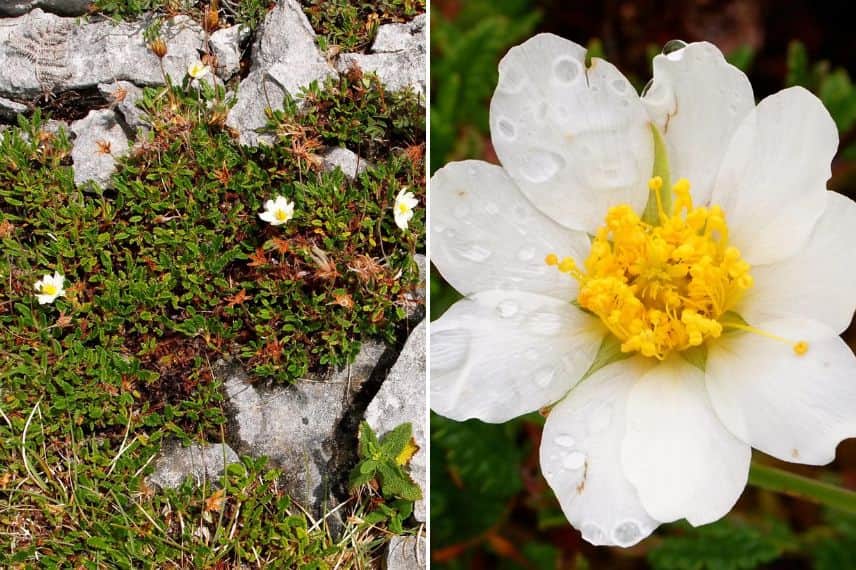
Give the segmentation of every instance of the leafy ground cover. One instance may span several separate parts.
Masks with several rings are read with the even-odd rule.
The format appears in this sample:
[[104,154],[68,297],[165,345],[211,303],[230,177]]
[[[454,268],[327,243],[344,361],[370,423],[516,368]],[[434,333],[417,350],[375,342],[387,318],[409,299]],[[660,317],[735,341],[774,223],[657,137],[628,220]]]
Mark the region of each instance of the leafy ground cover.
[[[839,59],[850,52],[850,35],[833,32],[835,12],[798,2],[777,13],[755,13],[748,3],[718,2],[715,8],[702,2],[686,2],[667,11],[649,2],[628,2],[611,5],[530,0],[470,1],[438,0],[432,3],[431,172],[454,160],[478,158],[497,163],[488,134],[488,107],[497,78],[497,63],[508,48],[539,32],[553,32],[588,46],[589,54],[605,57],[628,75],[639,93],[651,74],[650,60],[669,39],[710,40],[721,46],[731,62],[748,72],[758,99],[789,85],[803,85],[819,96],[834,117],[842,137],[829,188],[856,198],[856,91],[852,83],[853,59]],[[431,506],[432,566],[443,569],[484,568],[515,569],[596,568],[685,570],[755,568],[854,568],[856,530],[852,513],[816,505],[749,486],[734,511],[719,523],[695,529],[683,524],[663,525],[653,536],[630,550],[590,546],[568,523],[540,472],[538,453],[544,418],[533,414],[498,426],[477,421],[457,422],[431,415]],[[836,462],[825,469],[791,465],[787,469],[853,489],[856,482],[856,443],[851,439],[840,444]],[[431,319],[437,319],[459,296],[435,270],[431,277]],[[856,326],[843,334],[850,347],[856,347]],[[823,59],[838,56],[835,65]]]
[[[235,355],[260,379],[283,383],[350,360],[367,337],[401,343],[405,323],[404,295],[416,288],[419,274],[412,255],[423,249],[424,208],[418,209],[406,232],[394,225],[392,203],[404,185],[424,201],[424,112],[414,92],[386,93],[376,77],[355,73],[307,89],[302,107],[290,100],[268,123],[276,144],[256,149],[241,147],[224,123],[230,100],[225,89],[191,85],[147,89],[140,106],[150,115],[151,130],[120,163],[110,188],[74,187],[67,133],[50,131],[39,112],[0,134],[0,425],[0,562],[3,567],[237,567],[244,562],[259,567],[366,567],[388,539],[391,515],[369,515],[401,497],[385,495],[372,481],[360,487],[342,509],[347,525],[335,532],[294,505],[278,485],[278,474],[262,461],[246,458],[211,485],[159,493],[143,483],[160,445],[170,439],[224,441],[226,421],[223,396],[210,365],[222,355]],[[320,154],[323,145],[352,147],[373,165],[352,182],[339,171],[323,172]],[[66,296],[49,305],[37,305],[32,283],[55,270],[66,276]],[[279,194],[295,202],[295,218],[276,228],[258,219],[264,202]]]
[[356,0],[301,0],[306,14],[318,36],[319,47],[323,52],[334,48],[339,52],[364,51],[371,45],[381,24],[409,21],[417,15],[425,12],[426,0],[380,0],[373,2],[367,2]]

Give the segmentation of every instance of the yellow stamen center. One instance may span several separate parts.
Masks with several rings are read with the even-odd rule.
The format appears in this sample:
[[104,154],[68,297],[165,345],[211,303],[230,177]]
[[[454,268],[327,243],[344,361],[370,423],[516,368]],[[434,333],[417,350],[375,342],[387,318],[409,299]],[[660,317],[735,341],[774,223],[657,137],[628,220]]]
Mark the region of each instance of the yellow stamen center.
[[289,216],[287,211],[283,209],[277,209],[275,212],[275,217],[278,221],[283,222],[288,220]]
[[55,295],[58,290],[56,286],[52,284],[48,283],[43,283],[40,288],[41,294],[51,295]]
[[580,289],[577,301],[581,307],[598,316],[610,332],[620,340],[622,352],[635,352],[662,360],[673,351],[681,351],[704,343],[721,335],[725,327],[740,329],[792,344],[795,353],[802,356],[809,348],[804,341],[795,343],[754,328],[720,320],[753,284],[749,264],[742,259],[739,250],[728,243],[728,228],[723,211],[717,206],[694,208],[688,180],[682,178],[673,187],[675,198],[671,214],[664,211],[661,193],[663,182],[659,176],[648,181],[658,206],[659,226],[646,223],[626,204],[610,208],[592,243],[590,254],[581,269],[569,256],[560,260],[555,254],[546,255],[545,262],[579,281]]

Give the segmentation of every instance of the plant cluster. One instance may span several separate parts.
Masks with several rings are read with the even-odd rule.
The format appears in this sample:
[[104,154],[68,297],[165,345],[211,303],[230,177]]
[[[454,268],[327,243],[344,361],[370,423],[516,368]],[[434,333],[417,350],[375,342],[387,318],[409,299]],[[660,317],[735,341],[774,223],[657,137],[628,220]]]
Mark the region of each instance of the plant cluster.
[[359,0],[301,0],[305,12],[318,36],[318,43],[321,50],[328,53],[332,49],[338,52],[363,51],[370,47],[375,38],[379,26],[386,23],[408,21],[417,15],[425,12],[426,4],[425,0],[381,0],[370,2]]
[[[0,281],[0,439],[11,444],[0,450],[3,544],[2,565],[33,563],[57,568],[64,559],[88,567],[132,567],[137,560],[161,561],[161,566],[282,562],[288,567],[363,553],[331,539],[322,527],[313,529],[277,488],[276,477],[257,464],[229,474],[218,500],[210,490],[155,494],[142,483],[155,454],[166,439],[223,441],[226,421],[221,390],[210,368],[216,358],[235,354],[260,377],[285,383],[317,370],[347,363],[367,337],[398,343],[405,329],[405,296],[417,286],[418,270],[412,254],[423,248],[424,207],[419,209],[405,232],[396,226],[391,205],[404,185],[424,201],[423,156],[413,150],[424,137],[423,113],[414,94],[384,94],[375,78],[365,77],[360,90],[351,89],[347,78],[311,88],[302,107],[290,99],[270,123],[274,144],[256,149],[241,147],[224,123],[231,101],[224,90],[199,83],[147,89],[141,104],[152,127],[120,162],[109,188],[74,186],[68,133],[51,128],[39,112],[0,134]],[[363,137],[375,164],[352,182],[339,171],[324,172],[317,154],[323,145],[349,145],[359,136],[355,124],[374,125]],[[295,219],[274,228],[258,218],[265,201],[279,193],[295,203]],[[65,276],[65,295],[46,305],[38,304],[32,283],[53,270]],[[363,523],[345,529],[360,536],[369,559],[382,541]],[[322,102],[330,116],[355,123],[345,126],[319,119]],[[402,116],[396,118],[379,110],[380,99]],[[222,499],[222,509],[207,508]]]

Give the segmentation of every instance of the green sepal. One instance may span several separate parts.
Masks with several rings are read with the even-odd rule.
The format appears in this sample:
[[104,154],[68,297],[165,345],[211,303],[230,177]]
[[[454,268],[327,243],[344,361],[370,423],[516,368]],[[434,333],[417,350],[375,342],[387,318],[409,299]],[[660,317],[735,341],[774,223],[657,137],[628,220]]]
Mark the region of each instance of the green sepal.
[[629,358],[632,354],[628,352],[621,352],[621,341],[612,334],[609,333],[604,336],[593,362],[580,381],[585,380],[599,370],[609,364]]
[[706,345],[701,345],[688,348],[680,352],[680,355],[689,363],[703,372],[706,372],[706,363],[708,355],[708,349]]
[[[660,192],[663,210],[667,213],[671,210],[672,200],[672,195],[668,154],[664,140],[658,128],[652,123],[650,123],[654,146],[654,160],[652,173],[652,177],[658,176],[663,180],[663,185]],[[660,225],[659,213],[656,196],[653,191],[649,191],[648,200],[642,216],[642,220],[647,223],[655,226]]]

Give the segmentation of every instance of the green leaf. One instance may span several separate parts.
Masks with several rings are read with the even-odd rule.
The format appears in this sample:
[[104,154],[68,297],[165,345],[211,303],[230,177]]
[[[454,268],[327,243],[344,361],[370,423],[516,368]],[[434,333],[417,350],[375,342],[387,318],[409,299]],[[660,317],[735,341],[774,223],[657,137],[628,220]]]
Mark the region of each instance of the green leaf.
[[[663,183],[660,193],[663,211],[667,213],[671,210],[672,194],[668,154],[663,137],[655,125],[651,123],[651,128],[655,152],[652,173],[652,177],[658,176],[662,179]],[[660,220],[656,193],[650,190],[648,200],[642,215],[642,220],[651,225],[660,225]]]
[[412,424],[408,422],[400,425],[389,432],[384,436],[380,445],[380,451],[383,457],[394,461],[397,456],[402,452],[412,437]]
[[694,528],[684,524],[673,527],[682,530],[682,534],[666,536],[662,543],[649,552],[648,561],[655,570],[728,570],[751,569],[778,558],[794,539],[790,532],[782,523],[772,524],[770,528],[760,529],[745,522],[725,519],[713,524]]
[[380,451],[380,445],[376,435],[370,426],[366,421],[360,423],[359,434],[359,456],[362,458],[370,458]]

